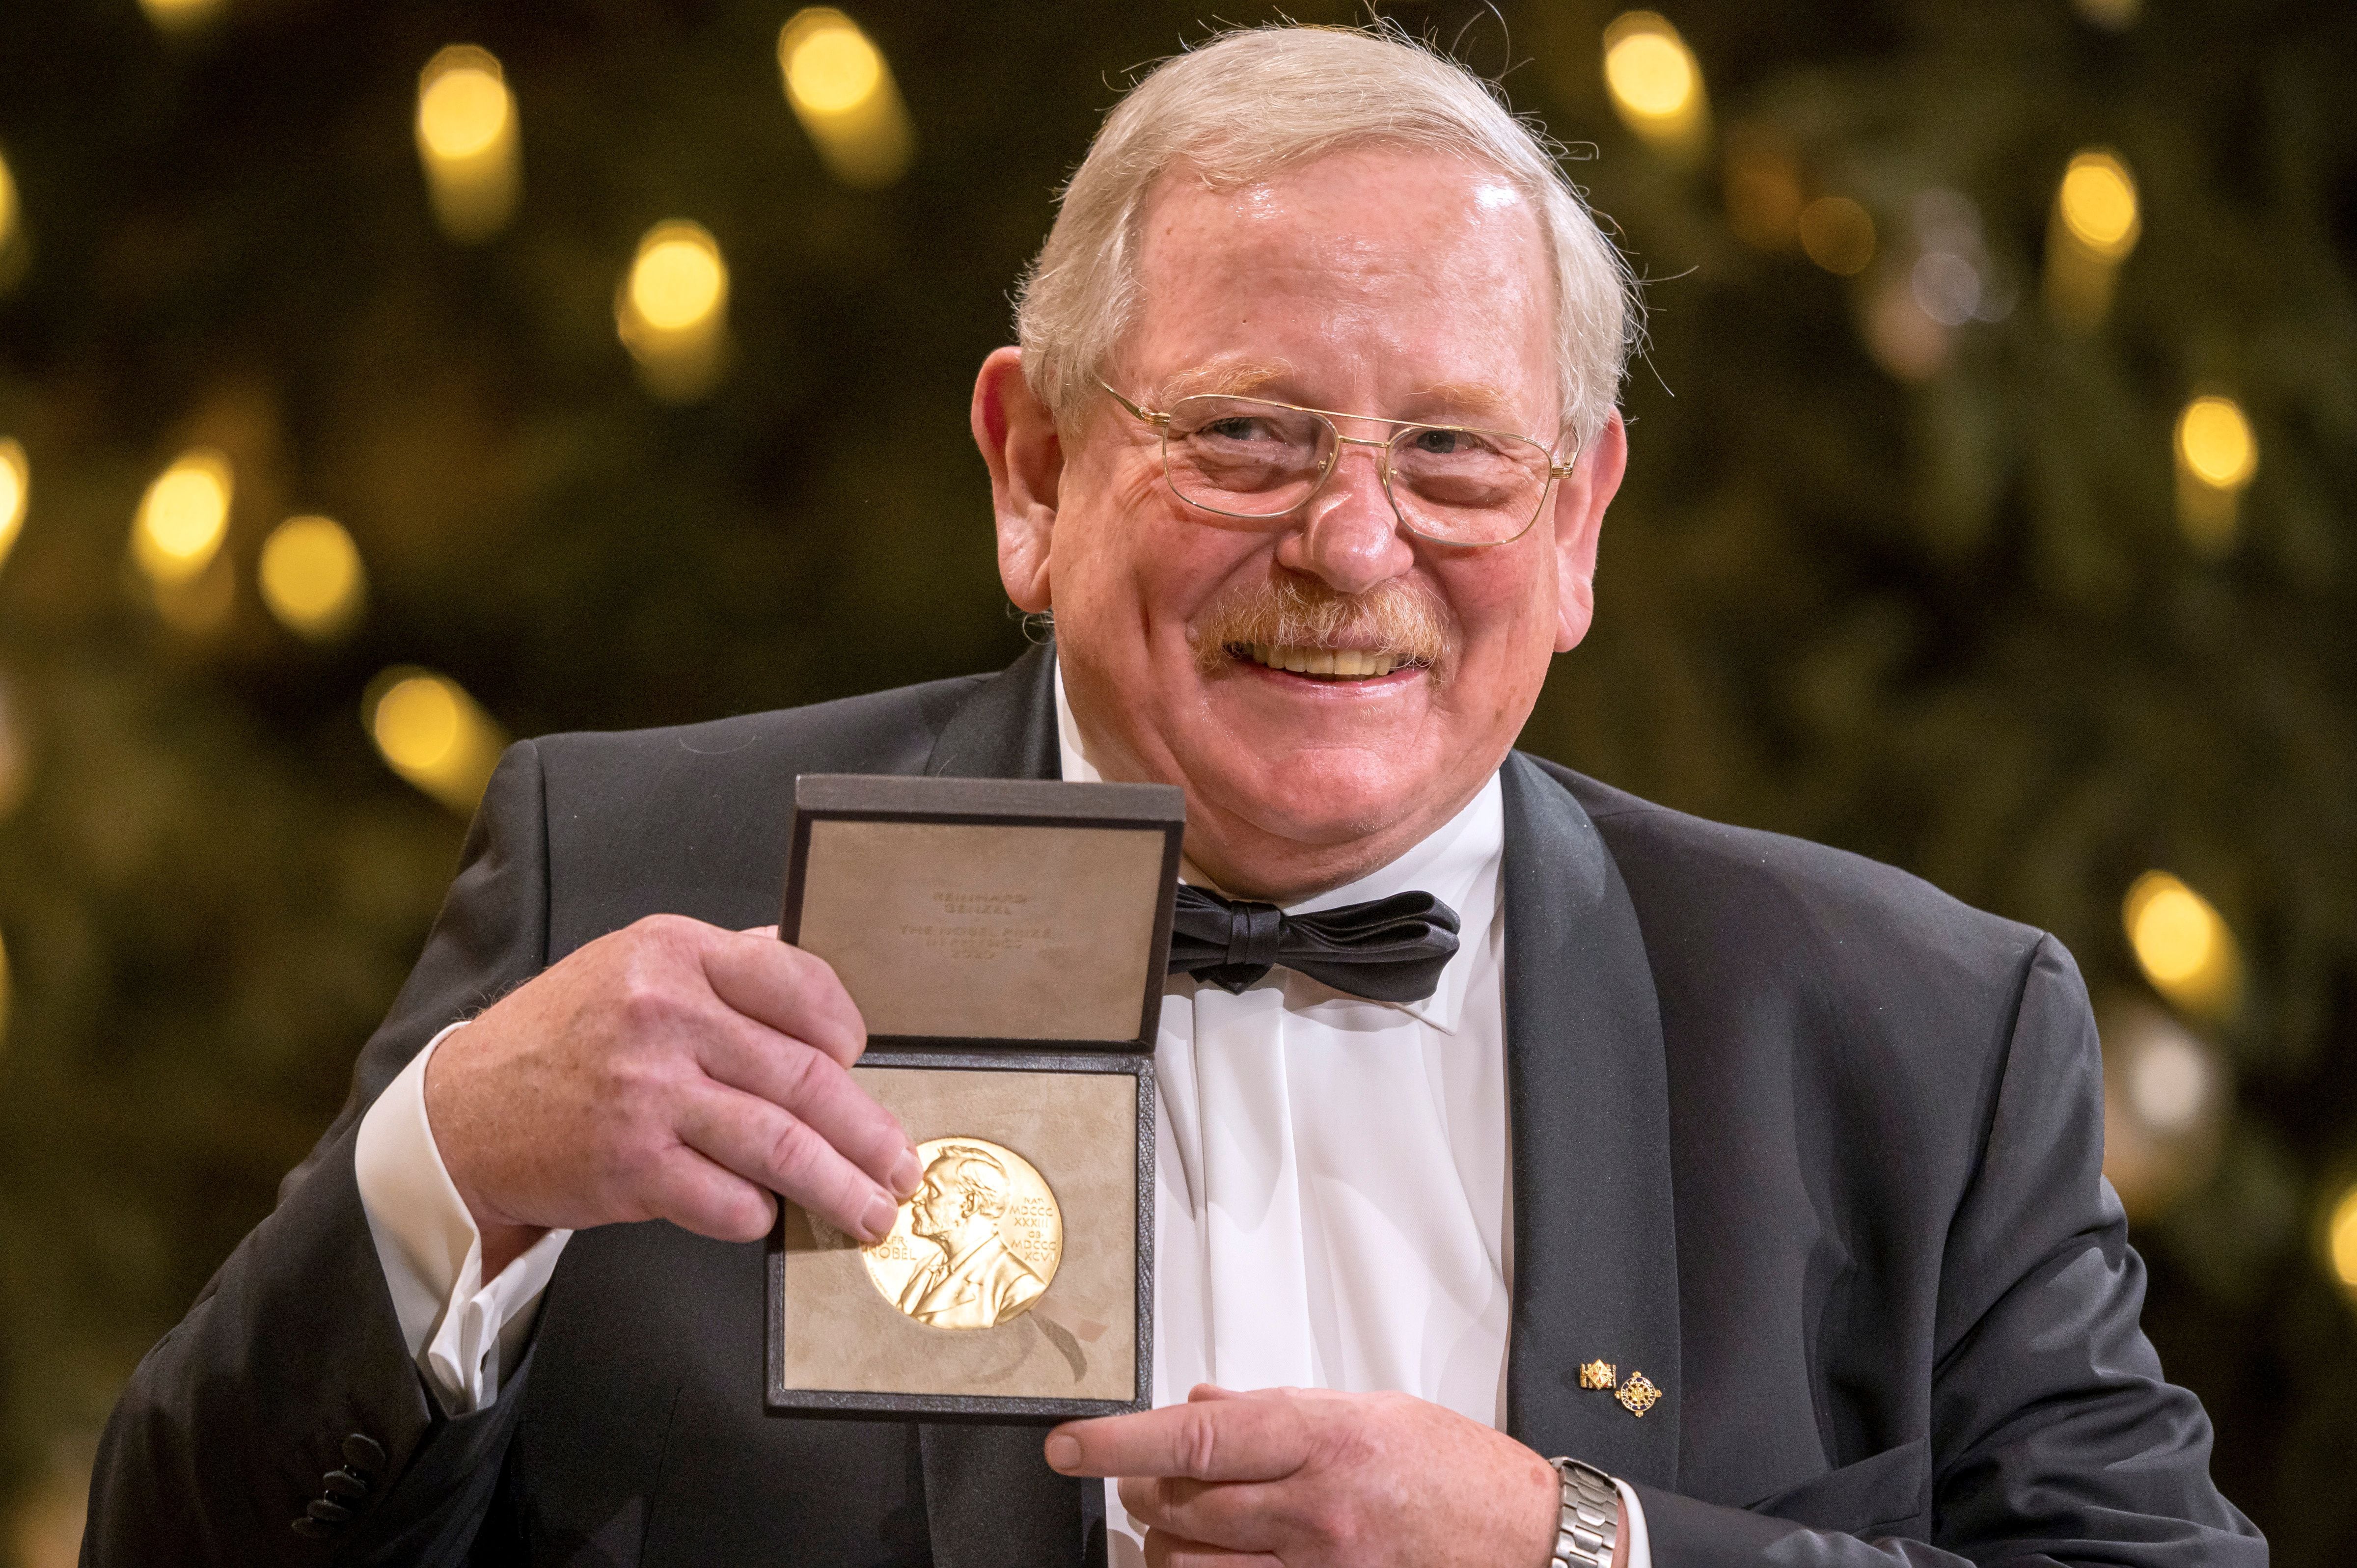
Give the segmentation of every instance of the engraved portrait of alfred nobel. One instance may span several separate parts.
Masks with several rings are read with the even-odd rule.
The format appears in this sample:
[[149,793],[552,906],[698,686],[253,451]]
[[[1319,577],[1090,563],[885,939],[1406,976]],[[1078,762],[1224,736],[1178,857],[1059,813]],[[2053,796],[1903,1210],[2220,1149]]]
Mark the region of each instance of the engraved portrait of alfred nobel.
[[951,1145],[928,1166],[920,1191],[910,1201],[910,1230],[939,1248],[938,1255],[911,1273],[897,1304],[903,1313],[928,1326],[952,1329],[987,1328],[1033,1303],[1047,1287],[1037,1273],[1005,1244],[997,1227],[1009,1204],[1011,1187],[1006,1169],[989,1152],[971,1145]]

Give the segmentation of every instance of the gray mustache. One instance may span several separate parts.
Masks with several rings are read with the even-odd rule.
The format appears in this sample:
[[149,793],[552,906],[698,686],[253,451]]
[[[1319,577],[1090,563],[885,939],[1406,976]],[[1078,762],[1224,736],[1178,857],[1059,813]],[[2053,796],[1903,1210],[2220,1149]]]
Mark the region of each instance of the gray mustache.
[[1258,643],[1366,650],[1389,654],[1398,662],[1433,667],[1444,664],[1454,651],[1453,622],[1430,589],[1397,578],[1359,595],[1343,595],[1313,581],[1295,578],[1275,581],[1220,601],[1197,628],[1193,640],[1198,660],[1207,671],[1226,662],[1230,648]]

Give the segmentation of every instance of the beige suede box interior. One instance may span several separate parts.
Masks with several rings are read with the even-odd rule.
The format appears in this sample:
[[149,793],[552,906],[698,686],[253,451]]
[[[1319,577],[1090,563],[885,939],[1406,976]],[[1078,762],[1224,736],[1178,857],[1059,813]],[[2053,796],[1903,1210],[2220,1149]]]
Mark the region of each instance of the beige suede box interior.
[[986,1329],[931,1328],[905,1315],[872,1283],[855,1241],[792,1205],[784,1220],[783,1298],[778,1365],[790,1388],[842,1392],[1124,1401],[1131,1399],[1136,1378],[1137,1079],[1124,1072],[1054,1072],[937,1068],[859,1068],[853,1076],[920,1142],[947,1137],[982,1138],[1017,1153],[1044,1176],[1063,1219],[1062,1257],[1043,1295],[1023,1314]]

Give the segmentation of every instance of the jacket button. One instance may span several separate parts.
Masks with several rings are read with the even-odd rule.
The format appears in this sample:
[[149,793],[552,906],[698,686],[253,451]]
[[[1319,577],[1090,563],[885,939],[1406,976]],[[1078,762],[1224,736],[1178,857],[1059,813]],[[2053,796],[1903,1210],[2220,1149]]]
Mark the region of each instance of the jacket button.
[[353,1517],[351,1510],[336,1502],[323,1498],[310,1501],[306,1509],[308,1517],[329,1525],[338,1525],[347,1522]]
[[365,1498],[369,1490],[367,1482],[361,1477],[347,1470],[339,1469],[326,1473],[323,1478],[323,1488],[329,1493],[355,1499]]
[[307,1515],[296,1518],[292,1522],[292,1530],[299,1535],[313,1540],[325,1540],[330,1538],[334,1532],[329,1526]]
[[341,1454],[351,1469],[364,1473],[380,1469],[385,1465],[386,1454],[382,1445],[363,1434],[355,1433],[347,1436],[341,1445]]

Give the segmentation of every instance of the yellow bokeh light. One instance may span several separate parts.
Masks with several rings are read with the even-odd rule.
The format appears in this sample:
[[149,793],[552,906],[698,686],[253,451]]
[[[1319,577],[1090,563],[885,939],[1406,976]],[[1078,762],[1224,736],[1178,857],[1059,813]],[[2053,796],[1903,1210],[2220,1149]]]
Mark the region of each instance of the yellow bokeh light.
[[1609,97],[1621,121],[1660,152],[1684,162],[1697,156],[1706,147],[1708,120],[1702,74],[1694,54],[1672,23],[1652,11],[1630,11],[1614,19],[1603,32],[1603,72]]
[[17,218],[18,195],[13,173],[4,156],[0,157],[0,249],[5,249],[14,237]]
[[789,104],[833,175],[845,184],[866,189],[888,185],[904,174],[913,154],[914,131],[884,55],[850,17],[834,7],[818,6],[799,11],[785,24],[779,36],[778,57]]
[[2156,869],[2138,876],[2126,892],[2122,908],[2123,926],[2139,966],[2157,991],[2179,1005],[2199,1012],[2220,1013],[2233,1004],[2240,985],[2240,957],[2233,934],[2215,908],[2175,875]]
[[2084,248],[2102,260],[2116,263],[2132,252],[2141,232],[2136,188],[2125,164],[2113,152],[2092,148],[2072,157],[2058,191],[2056,207],[2067,230]]
[[138,510],[133,532],[134,561],[153,582],[167,585],[188,582],[203,573],[225,539],[233,489],[232,472],[228,458],[217,451],[202,448],[185,453],[149,486]]
[[13,438],[0,438],[0,564],[4,564],[20,534],[27,510],[30,484],[29,464],[22,445]]
[[379,699],[373,717],[373,736],[387,760],[402,770],[431,770],[444,764],[460,742],[461,713],[450,683],[441,678],[421,674],[399,680]]
[[463,243],[479,242],[500,231],[513,212],[521,191],[521,157],[515,102],[498,59],[478,46],[451,44],[436,52],[420,73],[414,134],[436,218],[447,235]]
[[2155,886],[2144,886],[2141,898],[2132,897],[2133,908],[2127,918],[2130,938],[2140,963],[2158,983],[2177,983],[2197,973],[2212,961],[2217,946],[2219,920],[2205,901],[2173,878],[2151,873]]
[[1604,62],[1608,83],[1617,103],[1628,113],[1656,119],[1678,115],[1691,105],[1697,76],[1691,55],[1679,40],[1660,32],[1647,30],[1629,32],[1609,49]]
[[264,603],[281,622],[302,636],[322,639],[347,628],[357,617],[364,597],[365,578],[361,555],[348,531],[331,519],[317,516],[297,516],[282,522],[265,541],[260,559],[259,580]]
[[221,9],[221,0],[141,0],[142,9],[155,25],[167,31],[182,30],[208,21]]
[[1840,276],[1854,276],[1869,265],[1877,251],[1877,235],[1872,218],[1859,203],[1842,197],[1824,197],[1809,203],[1799,214],[1796,226],[1804,252],[1820,266]]
[[462,816],[472,813],[507,742],[502,731],[457,683],[434,671],[398,666],[379,675],[363,701],[363,718],[382,758],[402,778]]
[[880,54],[856,24],[840,12],[828,8],[810,8],[797,16],[781,37],[780,58],[789,93],[796,109],[817,114],[839,114],[856,109],[876,93],[885,76]]
[[2331,1267],[2341,1284],[2357,1291],[2357,1185],[2343,1192],[2330,1211],[2327,1230],[2327,1243]]
[[449,160],[478,156],[492,145],[506,129],[512,111],[511,93],[495,70],[472,62],[447,69],[421,85],[417,112],[417,134],[431,156]]
[[702,227],[688,222],[670,222],[659,226],[643,239],[629,278],[629,306],[646,325],[662,332],[683,332],[706,321],[725,306],[728,276],[716,243]]
[[2257,466],[2257,448],[2246,416],[2233,400],[2221,395],[2201,395],[2189,402],[2176,424],[2175,446],[2179,461],[2192,476],[2212,488],[2240,490],[2252,480]]
[[658,397],[681,403],[699,399],[714,389],[726,363],[728,273],[716,242],[702,226],[683,220],[657,224],[641,239],[632,265],[617,292],[616,311],[618,333],[638,365],[642,383]]

